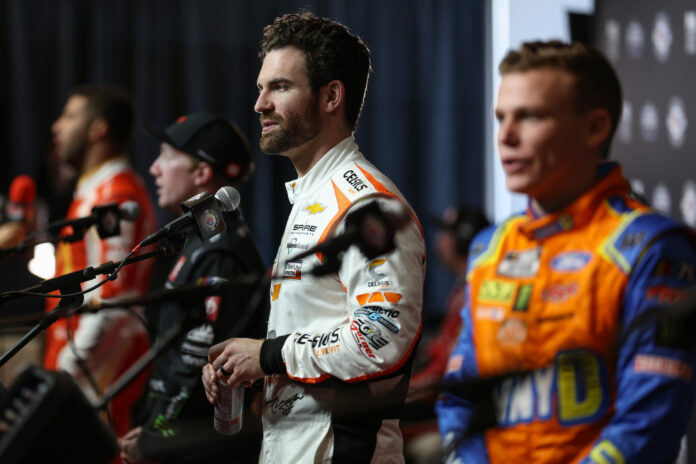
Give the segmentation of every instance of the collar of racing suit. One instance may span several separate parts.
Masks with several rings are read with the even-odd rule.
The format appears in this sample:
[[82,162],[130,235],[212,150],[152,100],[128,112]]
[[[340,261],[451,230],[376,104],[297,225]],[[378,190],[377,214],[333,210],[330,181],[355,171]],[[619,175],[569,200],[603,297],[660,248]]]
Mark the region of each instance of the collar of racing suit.
[[610,197],[616,195],[625,195],[629,193],[629,187],[623,176],[620,165],[613,162],[607,162],[598,166],[598,179],[596,183],[567,207],[556,212],[540,216],[535,215],[529,202],[525,213],[529,219],[519,225],[519,232],[531,238],[541,240],[586,224],[593,216],[600,203]]
[[294,203],[305,196],[311,194],[314,190],[323,186],[335,169],[349,161],[353,158],[357,160],[362,157],[358,150],[357,144],[352,135],[344,139],[332,148],[325,154],[319,160],[305,175],[292,181],[286,182],[285,186],[290,204]]

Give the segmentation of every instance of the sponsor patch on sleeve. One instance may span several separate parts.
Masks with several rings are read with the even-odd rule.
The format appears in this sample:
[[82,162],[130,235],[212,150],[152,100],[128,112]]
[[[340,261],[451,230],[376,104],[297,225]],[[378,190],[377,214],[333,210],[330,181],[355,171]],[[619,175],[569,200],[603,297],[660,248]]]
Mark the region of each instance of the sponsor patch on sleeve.
[[221,300],[221,296],[210,296],[205,298],[205,305],[206,317],[209,321],[214,322],[216,321],[218,317]]
[[458,354],[456,355],[452,355],[449,359],[447,364],[446,371],[448,373],[456,372],[460,370],[463,364],[464,359],[463,355]]
[[634,372],[653,374],[682,379],[686,381],[690,380],[692,373],[692,368],[686,363],[680,360],[673,358],[664,356],[643,354],[639,354],[634,357],[633,368]]

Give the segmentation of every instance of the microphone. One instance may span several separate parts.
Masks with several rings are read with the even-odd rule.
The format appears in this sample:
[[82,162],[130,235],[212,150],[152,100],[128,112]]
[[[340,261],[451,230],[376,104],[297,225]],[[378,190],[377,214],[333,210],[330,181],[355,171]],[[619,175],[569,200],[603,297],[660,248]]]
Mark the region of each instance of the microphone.
[[33,204],[36,196],[37,190],[35,181],[30,177],[26,175],[19,175],[12,180],[10,187],[8,201],[5,208],[6,219],[9,221],[20,222],[26,219],[31,219],[34,214],[33,208]]
[[412,218],[408,210],[400,201],[389,203],[395,205],[387,210],[381,207],[377,201],[372,201],[366,205],[348,214],[345,220],[345,231],[341,234],[331,238],[291,258],[293,260],[298,260],[310,255],[317,253],[324,255],[326,263],[313,269],[312,273],[317,276],[336,272],[340,265],[338,255],[352,245],[356,245],[367,259],[372,259],[395,250],[394,238],[396,231],[406,227]]
[[73,234],[60,237],[61,240],[70,241],[76,241],[82,239],[84,235],[84,231],[91,226],[96,224],[98,234],[102,239],[120,235],[120,224],[119,220],[134,221],[140,216],[140,208],[137,202],[133,201],[127,201],[120,204],[116,203],[111,203],[94,206],[91,211],[91,215],[85,217],[55,221],[49,224],[47,228],[51,235],[58,236],[60,232],[64,227],[69,226],[73,227]]
[[239,192],[231,186],[226,186],[219,189],[214,196],[207,192],[202,192],[180,204],[184,214],[170,222],[156,232],[145,238],[138,246],[142,247],[173,235],[188,231],[195,226],[197,232],[201,240],[207,240],[225,230],[225,224],[222,218],[222,212],[236,211],[240,202]]

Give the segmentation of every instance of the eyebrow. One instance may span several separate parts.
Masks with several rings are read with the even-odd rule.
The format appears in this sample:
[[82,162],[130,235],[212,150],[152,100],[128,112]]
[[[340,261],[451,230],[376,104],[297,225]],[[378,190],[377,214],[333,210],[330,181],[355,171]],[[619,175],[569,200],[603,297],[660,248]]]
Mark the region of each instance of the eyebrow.
[[[274,78],[267,82],[268,86],[276,85],[281,84],[290,84],[293,82],[289,79],[285,78]],[[263,86],[259,83],[257,83],[258,88]]]

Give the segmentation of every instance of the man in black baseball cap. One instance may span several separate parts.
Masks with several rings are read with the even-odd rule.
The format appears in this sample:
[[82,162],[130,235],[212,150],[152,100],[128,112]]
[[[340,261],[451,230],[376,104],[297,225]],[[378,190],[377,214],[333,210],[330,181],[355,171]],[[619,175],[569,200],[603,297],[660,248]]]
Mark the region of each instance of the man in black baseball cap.
[[[205,163],[202,167],[211,169],[218,188],[227,185],[237,186],[249,178],[255,168],[251,158],[250,145],[248,139],[232,121],[215,114],[204,112],[198,112],[180,117],[163,131],[147,124],[146,131],[162,143],[160,155],[150,168],[150,172],[156,179],[160,206],[178,212],[179,203],[199,192],[192,192],[190,183],[195,183],[201,177],[191,177],[189,182],[180,183],[189,176],[173,177],[167,161],[171,160],[174,151],[189,155],[190,171],[196,170],[201,161]],[[169,185],[170,179],[175,184]],[[182,196],[190,193],[190,196]]]
[[[178,321],[183,321],[180,337],[154,360],[149,380],[134,421],[138,426],[118,440],[123,462],[200,462],[204,460],[223,461],[234,455],[237,462],[257,462],[261,438],[260,422],[245,408],[243,429],[233,438],[219,434],[213,427],[213,410],[206,400],[201,381],[201,368],[206,362],[209,347],[231,336],[262,337],[265,333],[265,301],[266,289],[240,287],[223,296],[211,296],[200,302],[180,301],[162,304],[157,311],[158,321],[156,329],[158,338]],[[208,113],[195,113],[181,117],[163,131],[149,126],[146,130],[161,142],[160,153],[149,170],[155,178],[159,206],[181,214],[180,203],[203,191],[214,195],[219,188],[228,185],[237,186],[249,177],[253,170],[248,140],[234,123],[220,116]],[[195,233],[188,234],[181,254],[167,277],[166,288],[174,288],[206,278],[232,279],[253,274],[262,275],[265,268],[243,217],[238,210],[223,213],[226,230],[205,242]],[[254,396],[250,390],[246,395],[249,404]]]

